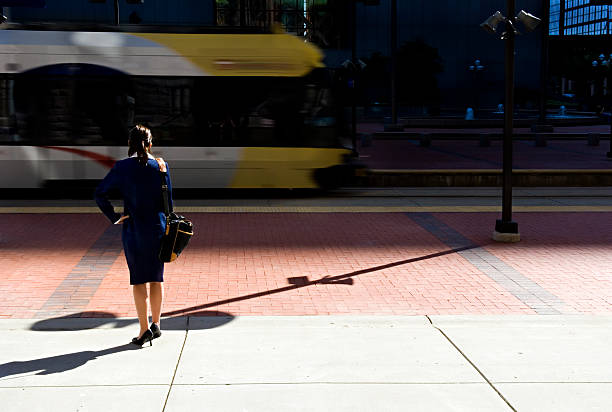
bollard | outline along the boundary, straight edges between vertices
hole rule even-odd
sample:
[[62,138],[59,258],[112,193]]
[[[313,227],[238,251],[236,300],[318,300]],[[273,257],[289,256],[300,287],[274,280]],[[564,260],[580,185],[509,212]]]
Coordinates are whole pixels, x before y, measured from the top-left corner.
[[489,134],[485,133],[481,133],[479,137],[479,147],[489,147],[491,143]]
[[600,140],[600,134],[598,133],[588,133],[587,136],[587,144],[590,146],[599,146]]
[[474,114],[474,110],[471,108],[467,108],[465,118],[465,120],[474,120],[475,118]]
[[547,145],[546,137],[544,135],[536,133],[535,136],[535,146],[538,147],[546,147]]
[[424,133],[420,135],[419,144],[420,147],[429,147],[431,144],[431,139],[429,135]]

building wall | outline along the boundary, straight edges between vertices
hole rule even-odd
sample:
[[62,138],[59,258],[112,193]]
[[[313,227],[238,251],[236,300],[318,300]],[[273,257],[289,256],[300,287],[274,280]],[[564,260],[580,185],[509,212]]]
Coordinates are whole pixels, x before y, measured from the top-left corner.
[[[474,82],[472,74],[467,70],[477,57],[486,68],[479,77],[481,93],[480,99],[483,104],[492,105],[503,102],[504,84],[504,42],[481,29],[479,25],[497,10],[506,15],[506,0],[409,0],[398,0],[398,43],[421,38],[428,44],[436,48],[443,60],[444,72],[439,75],[439,85],[442,92],[443,104],[447,106],[460,106],[465,103],[467,95],[471,95],[471,88]],[[368,56],[377,50],[389,55],[390,27],[390,0],[381,0],[379,6],[367,6],[359,4],[357,13],[358,25],[357,45],[359,56]],[[539,86],[540,62],[540,50],[542,31],[538,30],[517,37],[516,46],[516,83],[519,95],[525,90],[536,92]],[[517,5],[517,12],[523,9],[537,16],[542,14],[542,0],[518,0]]]
[[[504,85],[504,41],[484,31],[478,26],[498,9],[505,14],[505,0],[398,0],[398,43],[419,39],[436,48],[443,61],[444,71],[438,77],[443,106],[463,107],[473,94],[472,87],[478,87],[480,103],[493,106],[503,101]],[[120,0],[121,23],[127,23],[129,14],[136,10],[143,24],[202,25],[214,25],[214,0],[147,0],[141,5],[128,5],[124,0]],[[14,21],[71,21],[113,23],[114,15],[113,0],[108,0],[104,3],[91,3],[86,0],[48,0],[46,9],[20,8],[10,8],[10,18]],[[390,0],[380,0],[380,4],[375,6],[357,5],[357,57],[368,57],[377,51],[389,56],[390,22]],[[522,95],[529,95],[533,104],[539,86],[541,30],[516,37],[516,80],[518,101],[523,100]],[[335,67],[350,56],[350,49],[338,50],[326,50],[326,63]],[[517,11],[523,8],[535,15],[542,15],[542,0],[517,0]],[[467,67],[478,58],[485,67],[484,71],[475,79]]]
[[[128,23],[129,15],[135,10],[142,20],[141,24],[166,25],[208,25],[213,24],[214,9],[212,0],[145,0],[144,4],[128,4],[123,0],[119,0],[121,23]],[[46,8],[11,7],[9,11],[11,20],[18,22],[34,22],[57,21],[82,22],[90,22],[114,24],[114,0],[107,0],[103,3],[92,3],[87,0],[46,0]]]

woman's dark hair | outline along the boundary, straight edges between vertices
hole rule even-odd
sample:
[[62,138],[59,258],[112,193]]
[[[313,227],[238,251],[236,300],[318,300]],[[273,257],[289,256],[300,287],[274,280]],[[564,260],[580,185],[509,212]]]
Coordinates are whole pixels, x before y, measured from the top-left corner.
[[132,156],[136,152],[139,161],[142,165],[146,165],[148,158],[148,148],[152,141],[152,134],[150,130],[146,127],[142,125],[137,125],[131,129],[129,133],[128,147],[128,156]]

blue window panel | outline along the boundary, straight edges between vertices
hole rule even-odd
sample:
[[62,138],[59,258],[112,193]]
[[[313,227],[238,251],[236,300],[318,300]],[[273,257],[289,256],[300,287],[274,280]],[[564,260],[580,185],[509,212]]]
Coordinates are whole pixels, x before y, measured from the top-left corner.
[[[147,0],[142,4],[128,4],[123,0],[119,1],[121,23],[129,23],[129,14],[136,12],[142,20],[142,24],[161,25],[169,24],[176,25],[213,25],[213,5],[212,1],[196,0]],[[112,24],[114,20],[114,0],[109,0],[103,3],[91,3],[86,0],[46,0],[46,8],[42,9],[16,7],[11,9],[11,19],[17,22],[35,22],[39,21],[52,22],[79,22],[88,23],[92,22]]]
[[45,0],[0,0],[0,7],[32,7],[41,8],[45,7]]

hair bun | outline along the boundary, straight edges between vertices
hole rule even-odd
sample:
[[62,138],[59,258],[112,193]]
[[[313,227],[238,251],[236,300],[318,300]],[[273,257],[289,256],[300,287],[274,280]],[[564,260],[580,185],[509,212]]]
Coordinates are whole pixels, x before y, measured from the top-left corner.
[[152,140],[152,134],[150,129],[140,124],[137,124],[132,130],[132,132],[134,131],[138,131],[139,133],[130,133],[130,139],[134,134],[138,134],[141,140],[144,141],[151,142]]

